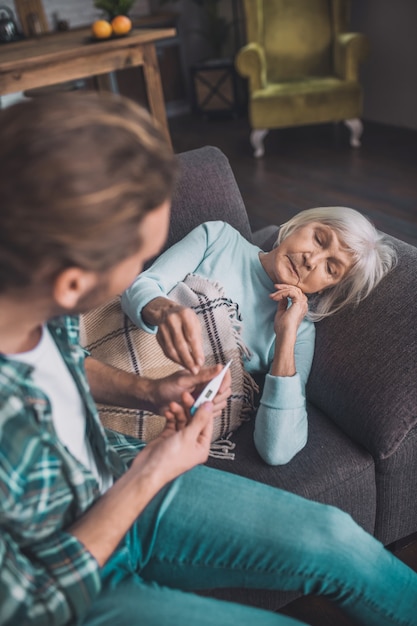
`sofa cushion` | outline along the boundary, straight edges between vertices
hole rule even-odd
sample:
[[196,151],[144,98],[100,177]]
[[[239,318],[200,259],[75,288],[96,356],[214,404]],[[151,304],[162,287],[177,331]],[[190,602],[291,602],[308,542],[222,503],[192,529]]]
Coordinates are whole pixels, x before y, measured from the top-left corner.
[[298,494],[309,499],[337,506],[350,514],[362,526],[373,535],[376,509],[375,469],[373,459],[369,453],[349,439],[346,435],[315,407],[308,405],[309,434],[306,446],[288,464],[280,466],[269,466],[261,459],[253,443],[254,420],[244,424],[233,434],[232,439],[235,444],[235,460],[231,462],[210,458],[207,463],[209,466],[228,471]]

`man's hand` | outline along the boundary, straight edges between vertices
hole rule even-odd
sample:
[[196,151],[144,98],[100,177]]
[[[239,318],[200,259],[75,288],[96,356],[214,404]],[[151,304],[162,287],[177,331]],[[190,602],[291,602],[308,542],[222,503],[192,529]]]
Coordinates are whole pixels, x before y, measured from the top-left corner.
[[141,314],[145,322],[151,325],[158,326],[157,339],[165,355],[172,360],[191,372],[197,373],[204,363],[204,356],[201,329],[198,317],[192,309],[180,305],[175,302],[164,297],[158,297],[149,302],[143,309]]
[[[204,385],[217,375],[222,369],[221,364],[201,369],[197,374],[192,374],[186,370],[181,370],[161,379],[152,379],[139,376],[135,374],[121,370],[99,361],[91,357],[87,357],[85,361],[85,367],[92,393],[96,402],[129,408],[146,410],[163,415],[168,408],[171,401],[181,402],[183,392],[199,393]],[[230,372],[227,372],[219,391],[213,401],[214,406],[213,410],[215,418],[221,413],[231,392],[231,379]]]
[[152,475],[152,480],[163,485],[197,465],[205,462],[208,457],[213,429],[213,407],[212,403],[206,403],[200,407],[192,417],[189,413],[194,400],[193,396],[185,391],[181,403],[172,402],[166,413],[167,421],[165,428],[159,436],[151,441],[138,455],[132,464],[131,471],[138,472]]
[[[150,393],[150,398],[155,407],[155,412],[165,415],[172,402],[180,403],[183,402],[183,393],[193,394],[197,396],[205,385],[221,371],[222,367],[221,364],[201,369],[196,375],[184,370],[178,371],[171,375],[162,379],[149,381],[151,386]],[[227,399],[230,395],[231,391],[231,378],[230,371],[227,371],[218,393],[213,400],[213,416],[218,417],[225,406]]]
[[97,401],[133,408],[141,407],[154,410],[157,402],[161,413],[165,412],[168,420],[162,433],[143,448],[130,467],[103,496],[98,499],[68,530],[81,541],[101,566],[105,563],[129,528],[152,499],[164,485],[191,468],[206,461],[212,436],[213,419],[225,405],[230,392],[231,376],[227,373],[213,404],[207,403],[200,407],[192,418],[189,411],[195,399],[191,394],[221,371],[222,365],[205,368],[195,375],[183,370],[161,380],[145,379],[100,362],[89,356],[86,360],[86,369],[91,387]]

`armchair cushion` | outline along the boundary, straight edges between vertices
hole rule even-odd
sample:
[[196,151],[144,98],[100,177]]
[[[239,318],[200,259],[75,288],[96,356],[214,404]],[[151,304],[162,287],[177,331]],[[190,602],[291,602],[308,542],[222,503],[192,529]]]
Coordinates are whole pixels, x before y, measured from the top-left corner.
[[309,78],[299,81],[270,84],[266,87],[253,92],[251,98],[252,121],[255,128],[264,128],[285,127],[317,123],[322,123],[357,117],[361,114],[361,90],[359,84],[345,81],[329,76],[330,77]]
[[[328,0],[297,0],[293,2],[280,1],[258,3],[260,7],[260,21],[264,28],[263,44],[266,59],[268,82],[272,83],[298,79],[308,76],[323,76],[332,73],[332,23]],[[261,42],[261,35],[257,41]]]

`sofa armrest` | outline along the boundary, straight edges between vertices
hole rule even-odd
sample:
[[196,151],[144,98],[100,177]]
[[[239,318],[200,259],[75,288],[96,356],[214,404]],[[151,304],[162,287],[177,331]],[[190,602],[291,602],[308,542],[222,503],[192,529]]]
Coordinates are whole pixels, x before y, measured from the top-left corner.
[[349,307],[337,314],[316,324],[316,345],[312,368],[307,387],[307,397],[355,441],[369,450],[375,460],[387,459],[397,451],[409,434],[417,425],[417,378],[416,374],[417,350],[417,248],[404,242],[391,238],[398,252],[398,265],[357,308]]
[[344,80],[351,81],[359,81],[359,64],[365,60],[369,53],[369,40],[365,35],[358,33],[342,33],[337,36],[335,43],[335,70],[338,77]]
[[243,47],[236,55],[235,64],[237,70],[241,76],[249,79],[249,89],[251,93],[266,86],[267,82],[266,63],[264,50],[259,44],[252,42]]
[[[236,228],[247,240],[252,241],[252,236],[249,221],[244,203],[228,159],[220,149],[210,146],[206,146],[176,155],[180,166],[180,174],[173,194],[169,232],[164,250],[180,240],[194,228],[204,222],[215,220],[223,220]],[[154,259],[152,259],[146,264],[147,268]]]

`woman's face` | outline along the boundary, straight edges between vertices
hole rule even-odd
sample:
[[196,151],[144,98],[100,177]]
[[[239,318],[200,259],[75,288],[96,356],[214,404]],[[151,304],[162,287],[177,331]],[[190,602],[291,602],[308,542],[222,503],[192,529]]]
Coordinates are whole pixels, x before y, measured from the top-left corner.
[[351,253],[347,251],[332,228],[318,222],[312,222],[298,228],[281,242],[282,243],[269,254],[273,254],[271,268],[274,275],[273,280],[278,283],[296,285],[306,294],[317,293],[338,283],[346,274],[352,265],[352,258]]

